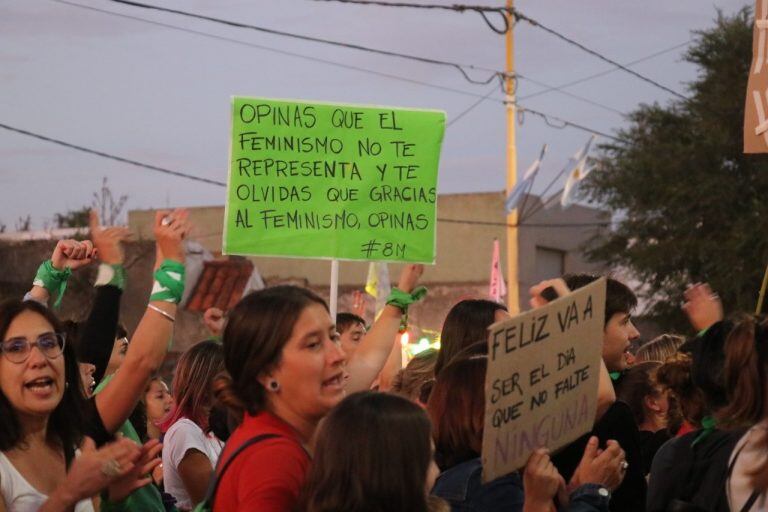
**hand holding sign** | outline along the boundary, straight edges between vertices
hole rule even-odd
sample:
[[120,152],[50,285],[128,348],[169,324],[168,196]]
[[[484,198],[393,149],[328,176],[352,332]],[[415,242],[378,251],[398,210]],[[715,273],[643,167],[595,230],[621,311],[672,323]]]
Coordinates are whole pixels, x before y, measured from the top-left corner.
[[544,282],[535,290],[537,299],[544,288],[557,285],[566,295],[538,308],[491,326],[489,337],[486,404],[482,451],[484,481],[489,481],[520,468],[534,450],[542,446],[554,451],[574,440],[592,428],[597,408],[598,377],[601,360],[606,281],[600,279],[569,294],[563,283]]
[[609,440],[605,450],[599,450],[598,445],[598,438],[593,436],[589,441],[585,449],[581,462],[574,473],[568,486],[571,491],[584,484],[599,484],[611,490],[616,489],[622,482],[627,468],[625,452],[616,441]]
[[564,480],[551,461],[548,450],[544,448],[539,448],[532,453],[526,465],[523,479],[525,502],[525,512],[537,510],[543,511],[554,510],[552,500],[560,488],[564,486]]

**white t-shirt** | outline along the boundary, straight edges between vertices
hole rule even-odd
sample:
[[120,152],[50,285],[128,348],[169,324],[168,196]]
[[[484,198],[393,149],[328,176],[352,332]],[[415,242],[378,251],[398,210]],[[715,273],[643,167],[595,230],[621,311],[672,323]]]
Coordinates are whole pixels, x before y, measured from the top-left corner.
[[[8,512],[35,512],[47,501],[48,496],[40,492],[31,485],[21,474],[4,454],[0,451],[0,490],[5,507]],[[75,512],[94,512],[93,504],[90,498],[77,503],[75,507]]]
[[174,423],[166,432],[163,442],[162,454],[164,487],[166,492],[173,496],[177,501],[176,506],[181,510],[191,510],[195,504],[192,503],[178,472],[179,465],[188,451],[193,450],[198,450],[207,456],[213,468],[215,466],[222,448],[223,444],[213,433],[205,434],[199,426],[189,419],[183,418]]
[[[764,421],[753,427],[743,435],[735,447],[730,458],[732,463],[733,457],[737,457],[730,477],[727,482],[727,491],[730,510],[740,512],[754,490],[751,484],[751,477],[749,473],[763,463],[767,454],[761,449],[756,446],[762,435],[768,435],[768,421]],[[763,491],[749,511],[768,511],[768,493]]]

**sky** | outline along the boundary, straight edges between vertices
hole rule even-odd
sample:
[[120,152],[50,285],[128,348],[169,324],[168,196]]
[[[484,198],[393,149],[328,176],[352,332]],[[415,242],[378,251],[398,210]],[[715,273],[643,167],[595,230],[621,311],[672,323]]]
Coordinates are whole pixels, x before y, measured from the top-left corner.
[[[0,123],[141,162],[218,181],[227,181],[230,96],[240,95],[446,110],[448,123],[441,155],[438,192],[451,193],[503,190],[506,177],[506,115],[499,86],[468,83],[456,69],[314,43],[101,0],[0,0]],[[477,13],[367,6],[308,0],[145,0],[150,4],[301,34],[501,71],[505,61],[505,38],[491,31]],[[88,205],[106,177],[114,195],[128,195],[126,209],[224,204],[225,188],[163,174],[59,146],[0,128],[0,223],[13,230],[19,218],[31,215],[34,230],[52,224],[53,215]],[[729,15],[748,4],[741,0],[644,0],[516,0],[515,5],[522,13],[618,62],[628,63],[664,52],[631,66],[633,70],[683,95],[698,70],[681,59],[694,31],[711,27],[718,9]],[[518,101],[522,105],[610,135],[627,125],[625,115],[644,103],[668,103],[674,96],[522,21],[515,27],[515,51]],[[517,127],[518,170],[521,175],[546,142],[549,148],[533,192],[542,192],[567,161],[590,138],[590,133],[570,127],[559,128],[526,113]],[[559,90],[526,97],[587,76],[608,71],[602,76]],[[414,0],[418,3],[454,4],[456,0]],[[483,0],[480,4],[504,6],[503,0]],[[488,71],[476,70],[472,78],[486,79]]]

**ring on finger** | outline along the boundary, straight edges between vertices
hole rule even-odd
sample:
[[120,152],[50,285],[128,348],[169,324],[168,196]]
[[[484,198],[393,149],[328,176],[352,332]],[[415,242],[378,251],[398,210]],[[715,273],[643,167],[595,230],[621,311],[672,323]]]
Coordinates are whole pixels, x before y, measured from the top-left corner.
[[629,463],[625,460],[620,462],[620,468],[622,471],[626,471],[628,469],[629,465]]
[[115,459],[109,459],[102,464],[101,471],[104,475],[111,478],[120,475],[122,470],[121,464]]

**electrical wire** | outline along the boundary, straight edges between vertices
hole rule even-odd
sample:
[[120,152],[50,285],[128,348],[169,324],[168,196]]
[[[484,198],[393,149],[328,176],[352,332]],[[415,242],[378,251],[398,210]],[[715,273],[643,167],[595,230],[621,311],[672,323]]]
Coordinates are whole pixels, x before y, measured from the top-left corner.
[[[65,0],[50,0],[57,3],[114,16],[141,22],[174,30],[200,36],[241,45],[257,49],[297,58],[381,77],[414,84],[476,98],[484,98],[484,95],[477,93],[417,80],[410,78],[352,65],[340,62],[307,55],[228,37],[157,21],[141,17],[116,12]],[[486,97],[486,100],[503,104],[505,100]]]
[[[613,68],[593,74],[556,86],[547,86],[547,89],[526,95],[519,98],[520,100],[524,100],[552,92],[562,92],[563,89],[579,84],[619,71],[619,68],[611,67]],[[694,40],[689,40],[685,42],[656,52],[632,61],[623,64],[625,66],[631,66],[654,58],[689,45]]]
[[[566,127],[571,127],[609,139],[618,142],[624,142],[624,140],[609,134],[592,129],[580,124],[576,123],[523,106],[519,104],[515,104],[520,112],[532,114],[543,119],[548,126],[559,129],[563,129]],[[560,123],[559,125],[554,123]]]
[[516,73],[517,78],[520,79],[525,80],[539,86],[547,88],[548,91],[554,91],[577,100],[619,115],[623,117],[625,113],[617,109],[589,99],[569,92],[553,86],[548,85],[544,83],[530,78],[519,73]]
[[462,118],[467,114],[473,110],[487,99],[492,93],[496,91],[495,85],[486,95],[477,100],[464,110],[453,118],[446,124],[446,128],[451,126]]
[[79,151],[143,168],[179,177],[219,186],[226,186],[226,183],[160,167],[140,162],[101,151],[74,144],[15,127],[6,124],[0,123],[0,127],[9,131],[24,135]]
[[[130,0],[108,0],[110,2],[164,12],[217,23],[239,28],[244,28],[270,34],[288,37],[296,39],[352,49],[386,56],[395,57],[430,64],[450,67],[459,71],[467,81],[474,84],[485,85],[496,79],[500,75],[504,75],[500,71],[473,65],[469,65],[386,50],[378,49],[356,44],[348,43],[312,36],[283,31],[230,20],[147,4]],[[484,79],[474,79],[469,75],[468,70],[489,72],[490,76]]]
[[450,10],[457,12],[463,12],[472,11],[481,13],[496,12],[503,14],[509,12],[518,21],[522,20],[534,27],[538,28],[563,41],[635,77],[683,100],[689,100],[689,98],[666,86],[629,68],[622,64],[602,54],[542,23],[526,15],[514,8],[459,4],[446,5],[434,4],[419,4],[403,2],[386,2],[378,0],[314,0],[328,2],[330,1],[347,4],[372,5],[385,7]]
[[[491,98],[489,94],[483,95],[471,92],[412,79],[400,76],[350,65],[334,61],[327,60],[240,40],[178,26],[144,18],[111,11],[84,5],[66,0],[52,0],[52,1],[70,6],[103,13],[180,31],[268,51],[353,70],[415,84],[482,99],[482,101],[492,101],[496,103],[505,104],[503,99]],[[557,118],[557,122],[566,122],[568,126],[601,136],[605,134],[590,128]],[[535,113],[546,120],[551,127],[563,128],[547,120],[546,114]],[[573,95],[577,98],[590,103],[591,100]],[[602,105],[605,109],[614,110],[609,107]],[[530,78],[526,77],[526,80],[533,82]],[[535,82],[542,85],[547,86],[540,82]],[[478,105],[473,105],[473,109]],[[449,124],[453,123],[453,119]]]
[[[12,132],[59,145],[68,148],[94,155],[177,177],[183,178],[218,186],[225,187],[226,183],[156,166],[129,159],[101,151],[95,150],[25,130],[0,123],[0,127]],[[437,218],[439,222],[470,224],[477,225],[489,225],[515,227],[531,227],[554,228],[607,226],[611,223],[579,223],[527,224],[519,223],[514,225],[502,222],[479,221],[469,220]]]

